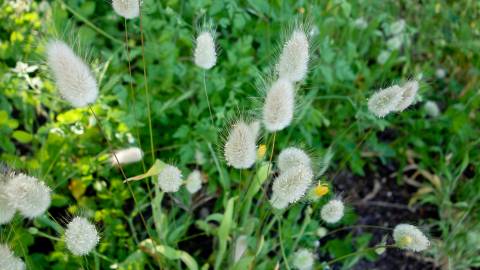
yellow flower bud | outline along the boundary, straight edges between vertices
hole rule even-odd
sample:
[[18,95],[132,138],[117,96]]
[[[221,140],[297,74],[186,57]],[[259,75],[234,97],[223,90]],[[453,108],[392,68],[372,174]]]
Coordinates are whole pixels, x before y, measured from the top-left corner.
[[314,192],[316,196],[321,197],[325,195],[329,192],[329,188],[328,185],[322,184],[320,184],[315,187]]
[[257,153],[257,159],[259,160],[264,158],[266,151],[266,145],[264,144],[262,144],[258,146]]

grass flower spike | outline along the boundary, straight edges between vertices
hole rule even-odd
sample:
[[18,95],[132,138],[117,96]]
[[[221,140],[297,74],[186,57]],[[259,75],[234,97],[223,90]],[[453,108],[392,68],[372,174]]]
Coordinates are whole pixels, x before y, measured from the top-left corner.
[[290,147],[281,151],[278,157],[278,167],[282,172],[288,170],[286,169],[298,166],[302,166],[311,167],[311,161],[309,156],[302,150],[298,148],[294,147]]
[[139,0],[112,0],[112,6],[115,12],[119,15],[127,19],[132,19],[138,17],[140,13],[140,5]]
[[136,147],[132,147],[128,148],[116,151],[114,155],[112,154],[110,158],[110,161],[112,165],[117,166],[121,165],[134,163],[142,160],[143,156],[143,152],[140,148]]
[[226,161],[228,165],[233,167],[237,169],[244,169],[249,168],[255,163],[256,157],[256,142],[258,131],[255,126],[253,127],[243,121],[239,121],[233,125],[230,131],[226,142],[224,146],[224,156]]
[[430,117],[435,118],[439,116],[440,114],[440,110],[436,102],[432,101],[428,101],[424,103],[424,108],[426,112]]
[[158,184],[160,188],[163,192],[177,192],[182,184],[182,174],[180,170],[176,167],[172,165],[166,165],[161,171],[159,175],[158,176]]
[[5,187],[5,183],[0,182],[0,225],[6,224],[10,222],[14,216],[16,211],[9,203],[8,198],[5,193],[4,191]]
[[289,81],[284,79],[280,79],[274,83],[269,90],[266,96],[264,105],[263,110],[263,122],[265,126],[268,131],[273,132],[281,130],[287,127],[291,122],[293,118],[295,100],[295,96],[293,84]]
[[378,117],[384,117],[391,112],[395,110],[400,103],[402,99],[403,90],[399,86],[395,85],[388,88],[381,90],[377,92],[371,96],[368,102],[368,108],[372,113]]
[[36,178],[23,174],[19,174],[15,176],[6,184],[4,192],[5,197],[11,207],[19,211],[24,217],[32,219],[41,215],[47,210],[51,202],[50,188]]
[[75,107],[82,107],[94,102],[97,98],[98,94],[98,88],[97,83],[90,69],[84,61],[74,53],[74,52],[68,45],[61,41],[57,40],[53,40],[48,43],[46,48],[47,60],[48,65],[52,72],[58,89],[62,97],[69,102]]
[[212,68],[216,63],[217,58],[214,38],[212,34],[208,31],[204,31],[199,34],[196,40],[196,47],[194,51],[194,61],[197,66],[203,69],[207,70]]
[[402,97],[401,101],[397,105],[394,110],[400,112],[404,110],[411,105],[414,101],[414,100],[419,88],[419,83],[416,81],[410,81],[401,86],[402,92]]
[[422,251],[428,248],[430,243],[427,237],[415,226],[407,224],[399,224],[394,228],[393,235],[395,242],[400,248],[407,249],[417,252]]
[[67,226],[65,233],[65,240],[67,248],[76,256],[83,256],[87,255],[95,248],[99,241],[99,236],[97,230],[94,225],[85,218],[81,217],[75,217]]
[[272,188],[272,200],[271,198],[272,205],[280,203],[283,204],[295,203],[303,197],[308,189],[312,181],[314,176],[312,171],[310,167],[304,166],[296,166],[289,169],[282,173],[274,180]]
[[314,263],[314,254],[308,250],[306,249],[302,249],[296,252],[295,252],[294,256],[293,265],[295,269],[302,270],[309,270],[313,269]]
[[279,77],[294,82],[300,81],[304,79],[307,73],[308,68],[309,54],[309,46],[308,39],[306,35],[303,31],[299,30],[295,30],[292,34],[290,38],[285,44],[276,67]]
[[185,186],[189,193],[193,194],[200,190],[202,186],[202,182],[203,178],[200,171],[199,170],[195,170],[189,174],[187,178]]
[[26,268],[25,263],[19,258],[15,256],[8,246],[4,244],[0,244],[0,269],[5,270],[25,270]]
[[339,221],[343,217],[344,213],[344,205],[342,201],[337,199],[333,199],[323,206],[321,210],[321,219],[328,223],[335,223]]

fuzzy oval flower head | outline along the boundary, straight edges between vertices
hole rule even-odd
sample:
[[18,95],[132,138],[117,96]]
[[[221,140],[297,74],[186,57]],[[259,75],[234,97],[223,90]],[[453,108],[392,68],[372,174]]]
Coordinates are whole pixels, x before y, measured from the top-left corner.
[[14,216],[16,211],[15,208],[10,205],[7,197],[5,193],[5,183],[2,181],[0,181],[0,225],[6,224],[10,222]]
[[395,242],[400,248],[407,249],[417,252],[423,251],[429,247],[430,243],[428,239],[422,231],[421,231],[415,226],[407,224],[399,224],[394,228],[393,235]]
[[136,147],[131,147],[129,148],[128,148],[116,151],[114,155],[113,153],[110,158],[110,161],[112,165],[116,166],[134,163],[142,160],[143,156],[143,152],[140,148]]
[[307,35],[303,31],[299,30],[294,30],[290,38],[285,44],[276,67],[280,78],[286,79],[292,82],[296,82],[301,80],[305,78],[308,69],[309,53],[309,45]]
[[172,165],[167,164],[161,171],[158,176],[158,184],[160,188],[163,192],[177,192],[182,184],[182,174],[180,170],[176,167]]
[[69,102],[75,107],[82,107],[94,102],[97,98],[98,94],[98,88],[96,80],[87,64],[78,56],[74,52],[66,43],[58,40],[52,40],[47,44],[46,49],[47,62],[49,67],[52,72],[58,89],[62,97]]
[[199,67],[207,70],[212,68],[216,63],[217,58],[214,38],[212,34],[208,31],[204,31],[199,34],[196,40],[196,46],[194,52],[194,60],[195,64]]
[[32,219],[41,215],[47,210],[51,202],[51,190],[41,181],[34,177],[23,174],[19,174],[14,177],[6,184],[4,192],[5,197],[11,207],[19,211],[24,217]]
[[281,130],[287,127],[291,122],[293,118],[295,102],[295,96],[293,84],[289,81],[284,79],[280,79],[274,83],[269,90],[266,96],[265,101],[263,108],[263,122],[265,126],[268,131],[273,132]]
[[440,110],[436,102],[432,101],[428,101],[424,104],[424,108],[426,112],[430,117],[435,118],[439,116],[440,114]]
[[203,178],[201,172],[198,170],[193,170],[188,176],[185,185],[189,193],[193,194],[200,190],[202,186],[202,182]]
[[65,233],[65,240],[67,248],[76,256],[82,256],[87,255],[95,248],[99,241],[99,236],[96,228],[88,219],[81,217],[75,217],[67,226]]
[[395,85],[382,90],[377,92],[371,96],[368,102],[368,109],[374,114],[378,117],[384,117],[391,112],[395,110],[400,103],[402,99],[403,90],[399,86]]
[[277,194],[272,194],[272,196],[270,200],[270,203],[272,207],[279,210],[284,209],[288,206],[289,202],[281,198],[279,198]]
[[15,256],[8,246],[4,244],[0,244],[0,269],[5,270],[25,270],[26,268],[25,263],[19,258]]
[[310,251],[306,249],[301,249],[296,252],[295,252],[294,256],[293,265],[295,269],[302,270],[308,270],[313,269],[314,263],[314,254]]
[[294,147],[288,147],[281,151],[278,157],[278,168],[279,168],[281,172],[285,171],[290,168],[303,165],[301,166],[311,167],[311,161],[309,156],[302,150],[298,148]]
[[276,200],[284,204],[294,203],[301,199],[305,194],[309,187],[312,181],[314,176],[312,171],[310,167],[304,166],[296,166],[289,169],[282,173],[274,180],[272,188],[272,198],[276,198]]
[[230,131],[226,142],[224,146],[224,156],[226,161],[228,165],[233,167],[237,169],[244,169],[249,168],[255,163],[256,157],[256,143],[258,131],[255,126],[253,127],[243,121],[239,121],[233,125]]
[[344,213],[344,205],[342,201],[337,199],[333,199],[323,206],[321,210],[321,217],[325,222],[330,223],[335,223],[339,221],[343,217]]
[[402,97],[400,101],[397,105],[394,110],[400,112],[404,110],[408,107],[413,103],[416,96],[419,88],[419,84],[418,81],[413,80],[406,83],[402,86],[401,85],[402,93]]
[[115,12],[119,15],[127,19],[132,19],[138,17],[140,13],[140,5],[139,0],[112,0],[112,6]]

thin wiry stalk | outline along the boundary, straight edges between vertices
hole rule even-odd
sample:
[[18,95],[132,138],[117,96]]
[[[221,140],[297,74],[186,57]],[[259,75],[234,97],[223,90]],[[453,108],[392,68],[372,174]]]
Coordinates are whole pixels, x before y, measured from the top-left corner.
[[328,261],[327,264],[331,266],[332,265],[337,262],[341,261],[347,258],[365,253],[372,251],[374,251],[380,248],[396,248],[396,246],[394,245],[380,245],[378,246],[366,248],[352,253],[350,253],[332,260]]
[[283,260],[285,264],[286,269],[289,270],[290,270],[290,268],[287,257],[285,251],[283,243],[282,233],[281,226],[281,220],[279,219],[277,220],[278,226],[278,231],[280,246]]
[[209,99],[206,83],[206,72],[204,69],[203,74],[203,82],[204,90],[208,107],[209,109],[210,117],[213,127],[214,125],[214,120],[213,116]]

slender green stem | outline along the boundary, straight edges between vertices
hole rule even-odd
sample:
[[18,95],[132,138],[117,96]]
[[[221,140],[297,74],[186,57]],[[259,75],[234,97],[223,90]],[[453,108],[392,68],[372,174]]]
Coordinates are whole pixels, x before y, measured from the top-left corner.
[[283,243],[282,233],[281,224],[281,220],[279,219],[277,220],[278,226],[278,232],[280,245],[282,256],[283,259],[287,270],[290,270],[290,268],[287,257],[285,251]]
[[209,109],[210,117],[213,127],[214,125],[214,120],[210,103],[207,89],[206,82],[206,70],[204,70],[203,73],[203,82],[204,90],[208,107]]
[[361,255],[361,254],[369,252],[374,251],[380,248],[396,248],[396,246],[394,245],[378,245],[380,246],[370,247],[366,248],[355,252],[344,255],[332,260],[328,261],[327,264],[331,266],[332,265],[335,263],[354,256]]
[[353,226],[348,226],[333,230],[327,233],[324,237],[326,237],[334,234],[340,231],[352,229],[359,228],[379,229],[386,230],[393,230],[393,229],[386,227],[370,225],[351,225]]
[[296,250],[299,243],[299,242],[304,234],[306,228],[309,223],[310,223],[311,219],[312,209],[308,209],[310,208],[308,206],[307,209],[304,211],[306,212],[305,217],[303,221],[301,229],[298,235],[295,240],[294,245],[293,243],[292,250],[294,251]]

